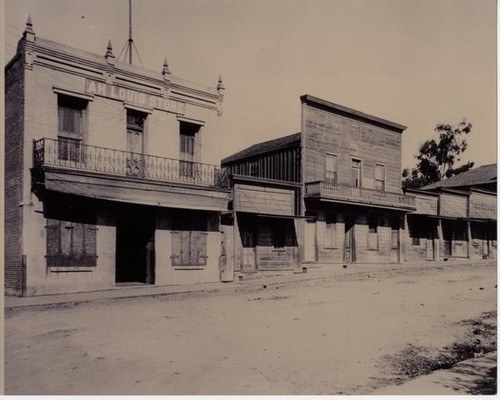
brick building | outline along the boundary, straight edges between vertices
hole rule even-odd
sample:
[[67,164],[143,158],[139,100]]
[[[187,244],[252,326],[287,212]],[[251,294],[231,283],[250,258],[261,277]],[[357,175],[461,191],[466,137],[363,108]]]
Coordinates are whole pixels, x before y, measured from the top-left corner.
[[38,37],[29,19],[15,55],[5,68],[6,121],[5,160],[5,284],[7,293],[22,295],[58,293],[105,289],[124,284],[167,284],[204,281],[220,281],[220,263],[224,261],[219,224],[220,213],[227,210],[229,194],[227,177],[203,149],[216,146],[222,136],[220,121],[224,87],[221,80],[213,87],[190,82],[171,74],[167,62],[155,72],[116,60],[110,42],[104,55],[97,55]]
[[[258,144],[226,158],[221,162],[234,176],[233,212],[236,229],[235,254],[235,271],[265,270],[279,268],[297,269],[301,262],[312,263],[374,263],[401,262],[403,257],[401,241],[405,215],[415,209],[415,198],[401,193],[401,136],[404,126],[305,94],[302,98],[302,124],[300,133]],[[253,226],[258,221],[270,221],[265,225]]]

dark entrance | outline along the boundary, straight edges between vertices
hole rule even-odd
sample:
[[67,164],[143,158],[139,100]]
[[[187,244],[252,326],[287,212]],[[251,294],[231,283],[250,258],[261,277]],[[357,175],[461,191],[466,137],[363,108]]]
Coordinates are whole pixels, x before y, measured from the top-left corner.
[[345,228],[344,251],[344,263],[351,263],[356,262],[355,242],[354,231],[355,222],[353,217],[347,217],[345,221]]
[[144,283],[153,284],[155,280],[154,272],[155,268],[154,264],[155,260],[154,247],[155,217],[153,211],[146,208],[127,207],[121,210],[118,215],[117,224],[116,249],[116,283]]

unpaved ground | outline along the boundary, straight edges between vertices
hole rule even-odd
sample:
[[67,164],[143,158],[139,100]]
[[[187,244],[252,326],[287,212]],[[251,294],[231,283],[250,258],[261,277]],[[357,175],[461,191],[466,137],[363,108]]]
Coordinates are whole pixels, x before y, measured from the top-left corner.
[[132,299],[45,308],[29,308],[6,310],[5,386],[8,394],[365,394],[384,384],[388,373],[387,356],[399,354],[410,345],[431,348],[441,348],[463,339],[470,330],[470,326],[459,322],[496,311],[496,265],[476,267],[448,267],[423,270],[376,272],[354,277],[333,277],[281,286],[254,287],[235,293]]

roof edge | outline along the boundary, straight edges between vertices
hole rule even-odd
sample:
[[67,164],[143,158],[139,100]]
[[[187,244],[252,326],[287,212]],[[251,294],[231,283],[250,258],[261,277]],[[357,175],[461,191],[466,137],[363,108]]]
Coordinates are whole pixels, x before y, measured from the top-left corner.
[[312,96],[308,94],[305,94],[300,97],[302,103],[313,104],[328,108],[328,109],[366,120],[382,125],[386,126],[393,130],[399,131],[401,134],[408,127],[382,118],[367,114],[363,112],[331,102]]

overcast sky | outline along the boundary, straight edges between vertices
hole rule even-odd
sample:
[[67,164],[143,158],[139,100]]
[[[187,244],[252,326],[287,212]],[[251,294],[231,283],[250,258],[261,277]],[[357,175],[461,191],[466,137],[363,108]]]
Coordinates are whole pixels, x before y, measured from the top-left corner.
[[[300,96],[305,93],[408,126],[403,135],[403,167],[414,165],[418,145],[435,136],[433,128],[440,122],[455,124],[465,118],[474,125],[468,140],[470,146],[462,161],[475,161],[477,166],[496,162],[496,48],[496,4],[494,0],[132,0],[134,13],[134,40],[146,69],[160,71],[166,55],[173,75],[215,86],[220,73],[226,88],[223,110],[224,142],[219,148],[206,149],[220,159],[253,143],[297,132],[300,128]],[[128,37],[128,0],[5,0],[5,60],[12,58],[28,14],[32,16],[34,30],[38,36],[104,55],[108,39],[112,40],[115,55],[119,54]]]

